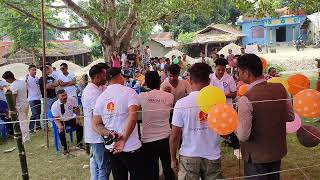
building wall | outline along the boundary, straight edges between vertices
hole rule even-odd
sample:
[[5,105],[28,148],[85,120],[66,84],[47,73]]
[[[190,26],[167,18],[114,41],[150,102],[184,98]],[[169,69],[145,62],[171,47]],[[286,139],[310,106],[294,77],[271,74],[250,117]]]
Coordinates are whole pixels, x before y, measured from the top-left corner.
[[[286,33],[285,42],[291,42],[295,39],[296,39],[301,36],[300,28],[305,19],[305,16],[295,16],[293,17],[284,17],[279,19],[275,18],[267,19],[256,20],[248,22],[243,22],[239,24],[242,26],[242,32],[246,35],[243,39],[242,41],[244,45],[253,44],[251,43],[256,43],[259,45],[268,44],[269,46],[270,42],[275,43],[276,43],[276,32],[279,27],[286,27]],[[255,28],[259,28],[264,29],[264,37],[255,37],[253,36],[253,32]],[[290,20],[293,18],[298,18],[299,20],[300,21],[288,23],[287,22],[289,18],[290,18]],[[275,22],[279,20],[279,24],[275,23],[275,25],[270,24],[266,25],[269,22]],[[281,19],[285,21],[285,23],[281,23]],[[303,40],[305,40],[305,37],[303,37]]]
[[148,45],[150,48],[152,52],[152,56],[155,57],[162,57],[170,51],[173,49],[171,48],[166,48],[160,44],[156,42],[152,41],[148,41],[150,42],[146,43],[146,47]]

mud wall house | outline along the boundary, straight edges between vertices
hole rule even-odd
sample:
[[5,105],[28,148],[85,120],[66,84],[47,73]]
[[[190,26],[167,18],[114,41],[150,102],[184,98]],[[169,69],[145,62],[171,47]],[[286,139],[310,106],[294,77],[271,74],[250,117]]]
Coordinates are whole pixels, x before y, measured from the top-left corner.
[[[52,63],[59,60],[65,60],[70,61],[78,65],[82,66],[86,66],[92,62],[91,52],[90,49],[79,41],[65,40],[61,40],[59,41],[52,41],[47,45],[46,52],[46,61]],[[40,58],[41,57],[42,53],[39,54]],[[38,60],[40,61],[42,59],[41,58]]]
[[245,35],[234,27],[230,25],[220,24],[212,24],[197,32],[192,42],[188,44],[191,50],[189,53],[192,57],[199,57],[200,53],[201,52],[205,52],[206,56],[210,56],[214,50],[218,51],[222,48],[230,43],[240,44],[242,39]]
[[0,44],[0,66],[5,65],[6,63],[6,59],[2,57],[7,54],[8,54],[9,50],[11,46],[11,42],[7,41],[1,41]]
[[308,40],[310,40],[312,44],[320,43],[320,12],[318,12],[307,16],[308,22],[309,22],[308,27]]
[[152,56],[155,57],[162,57],[172,50],[172,49],[178,45],[178,43],[172,39],[172,33],[170,32],[161,32],[163,33],[154,34],[150,35],[149,40],[148,42],[143,45],[148,46],[149,46],[152,51]]
[[307,16],[301,15],[290,15],[288,16],[282,16],[278,18],[249,19],[242,20],[238,20],[237,24],[242,26],[242,31],[245,36],[242,40],[243,45],[254,44],[262,45],[267,44],[265,45],[276,44],[284,44],[291,45],[294,40],[301,39],[305,41],[307,36],[307,29],[304,23]]
[[[92,62],[91,53],[89,49],[85,45],[78,41],[64,40],[57,41],[51,41],[47,43],[46,50],[46,62],[51,63],[60,60],[65,60],[70,61],[78,65],[82,66],[86,66]],[[42,49],[38,49],[38,53],[34,53],[30,51],[22,49],[20,49],[14,52],[5,54],[1,56],[3,61],[7,64],[18,63],[23,63],[28,65],[33,64],[41,66],[42,62]]]

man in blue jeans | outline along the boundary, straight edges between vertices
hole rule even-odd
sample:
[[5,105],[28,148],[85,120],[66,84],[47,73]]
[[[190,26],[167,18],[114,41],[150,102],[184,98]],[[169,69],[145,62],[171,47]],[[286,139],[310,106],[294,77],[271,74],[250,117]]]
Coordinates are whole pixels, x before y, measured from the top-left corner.
[[[59,82],[54,78],[50,76],[49,77],[50,72],[50,68],[47,64],[47,66],[41,68],[41,71],[44,71],[45,69],[45,73],[47,84],[46,82],[47,94],[47,106],[48,110],[51,109],[52,104],[57,100],[56,93],[56,92],[55,88],[59,86]],[[44,92],[43,77],[40,77],[39,81],[40,91],[41,89],[42,98],[44,98]],[[43,120],[43,125],[45,128],[47,120]],[[43,117],[45,117],[44,114]]]
[[28,71],[29,69],[29,74],[26,75],[25,81],[27,86],[28,92],[28,99],[32,114],[30,118],[30,123],[29,128],[31,132],[34,131],[41,129],[40,123],[41,107],[41,94],[39,84],[39,79],[36,75],[36,66],[34,65],[29,65]]
[[85,88],[82,94],[82,100],[84,116],[84,134],[85,142],[90,144],[91,148],[90,166],[91,180],[108,180],[109,178],[111,168],[110,167],[110,161],[106,150],[104,144],[103,138],[92,129],[92,122],[93,110],[95,106],[97,100],[100,95],[106,88],[105,83],[106,85],[106,72],[109,66],[102,64],[96,64],[89,70],[89,74],[91,78],[91,82]]

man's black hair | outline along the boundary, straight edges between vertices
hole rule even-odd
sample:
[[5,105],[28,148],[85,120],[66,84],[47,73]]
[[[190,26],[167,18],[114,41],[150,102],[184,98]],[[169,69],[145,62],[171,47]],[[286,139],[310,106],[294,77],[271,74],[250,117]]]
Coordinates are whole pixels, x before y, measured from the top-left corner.
[[145,82],[148,87],[152,90],[155,89],[159,89],[160,87],[161,80],[159,75],[158,72],[154,71],[148,71],[145,75]]
[[253,54],[246,54],[244,55],[239,57],[237,61],[237,66],[238,64],[239,69],[245,69],[252,73],[255,77],[260,77],[262,75],[263,71],[263,66],[261,60],[257,55]]
[[10,71],[6,71],[2,76],[2,78],[6,80],[11,79],[15,79],[14,74]]
[[176,64],[173,64],[168,67],[168,72],[173,75],[179,75],[180,74],[180,70],[181,70],[180,66]]
[[219,57],[221,58],[225,58],[225,55],[224,54],[220,54]]
[[30,66],[29,64],[28,70],[30,70],[32,68],[36,68],[36,66],[32,64]]
[[52,66],[52,63],[48,62],[46,62],[46,66]]
[[218,58],[215,62],[216,66],[220,65],[221,66],[225,66],[229,63],[228,62],[226,59],[222,58]]
[[59,89],[56,93],[57,95],[62,94],[66,92],[65,89]]
[[272,72],[270,71],[274,69],[275,70],[277,69],[273,67],[271,67],[268,69],[268,73]]
[[197,63],[193,65],[189,70],[190,75],[190,79],[195,83],[207,83],[211,80],[210,79],[209,77],[212,72],[212,70],[210,66],[208,64],[204,63]]
[[67,68],[68,68],[68,65],[66,63],[62,63],[59,65]]
[[107,80],[110,81],[111,80],[118,75],[121,74],[121,69],[119,68],[112,67],[108,69],[107,72]]
[[105,70],[104,66],[97,64],[93,66],[92,66],[89,71],[89,75],[91,79],[94,79],[96,75],[97,75],[103,71],[104,68]]
[[166,58],[165,61],[168,62],[169,61],[170,63],[170,58]]
[[45,67],[41,66],[40,69],[43,73],[44,69],[44,67],[46,68],[45,69],[49,69],[49,65],[45,65],[47,66],[43,66]]
[[106,70],[107,70],[111,67],[106,63],[98,63],[97,65],[101,66]]

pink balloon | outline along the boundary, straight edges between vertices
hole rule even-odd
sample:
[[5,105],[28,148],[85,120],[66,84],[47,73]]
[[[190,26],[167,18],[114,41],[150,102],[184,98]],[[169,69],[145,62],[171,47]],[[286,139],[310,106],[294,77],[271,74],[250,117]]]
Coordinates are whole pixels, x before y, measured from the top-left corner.
[[290,122],[287,122],[286,125],[286,132],[289,133],[296,133],[301,126],[302,125],[301,120],[301,119],[297,113],[295,113],[295,117],[294,121]]

